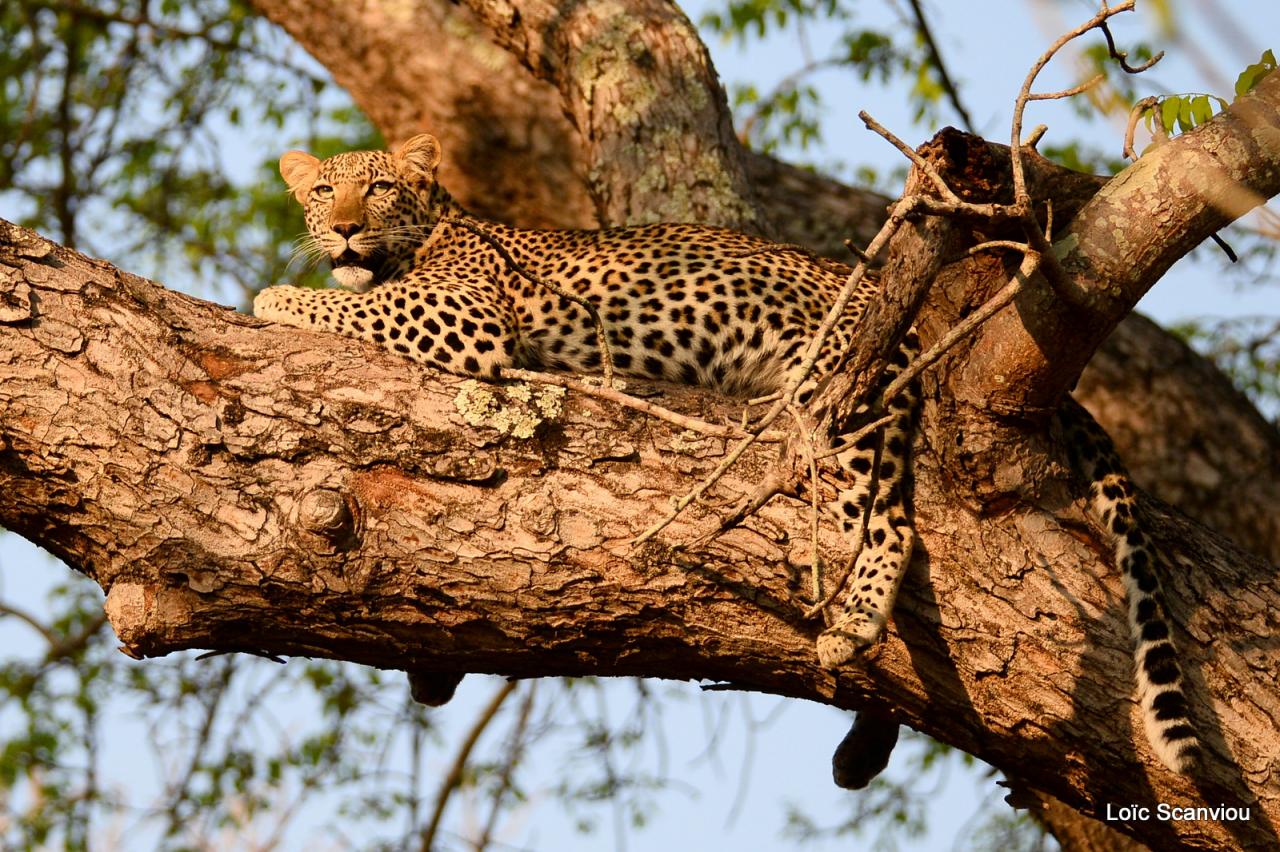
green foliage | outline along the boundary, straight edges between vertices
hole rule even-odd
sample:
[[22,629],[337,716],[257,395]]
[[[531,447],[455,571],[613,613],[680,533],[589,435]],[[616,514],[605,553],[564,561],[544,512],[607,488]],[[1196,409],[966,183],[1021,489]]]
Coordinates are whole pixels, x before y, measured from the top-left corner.
[[1231,378],[1234,384],[1249,396],[1258,407],[1280,422],[1280,318],[1273,315],[1237,317],[1228,319],[1206,318],[1183,323],[1170,329],[1208,357]]
[[1263,52],[1259,61],[1248,66],[1240,73],[1234,86],[1234,90],[1237,97],[1241,96],[1252,90],[1262,78],[1276,69],[1277,63],[1273,50],[1268,49]]
[[[1219,95],[1199,93],[1183,93],[1163,96],[1143,112],[1143,120],[1148,132],[1155,132],[1162,137],[1172,134],[1175,130],[1182,133],[1188,132],[1205,123],[1231,104]],[[1252,90],[1260,80],[1276,68],[1276,61],[1272,50],[1268,49],[1262,55],[1259,61],[1248,66],[1239,74],[1234,89],[1236,99]]]
[[744,124],[744,132],[748,138],[754,138],[759,150],[765,153],[775,154],[783,145],[804,151],[820,137],[821,101],[816,89],[808,84],[782,87],[763,97],[753,84],[732,87],[731,102],[736,111],[753,106],[753,111]]
[[705,14],[699,23],[703,27],[744,44],[753,39],[760,39],[797,21],[826,20],[846,20],[850,14],[837,0],[820,0],[816,2],[805,2],[801,0],[729,0],[721,11],[712,11]]
[[[278,31],[266,24],[241,0],[191,4],[158,3],[153,0],[100,0],[86,4],[22,0],[0,6],[0,132],[0,202],[6,215],[61,241],[191,291],[251,293],[288,276],[290,238],[299,231],[299,218],[271,174],[281,128],[336,147],[378,140],[370,127]],[[229,133],[250,144],[255,136],[263,139],[261,168],[250,172],[222,152]]]
[[[1101,74],[1105,83],[1092,89],[1083,97],[1072,98],[1069,102],[1079,116],[1089,119],[1099,118],[1118,106],[1135,102],[1139,97],[1138,88],[1145,80],[1145,76],[1126,73],[1111,55],[1107,45],[1102,41],[1092,41],[1081,48],[1080,56],[1079,83]],[[1150,61],[1156,52],[1151,45],[1143,41],[1124,45],[1127,61],[1134,67]]]
[[918,118],[932,115],[944,93],[922,41],[911,32],[905,35],[857,26],[851,6],[831,0],[728,0],[722,8],[705,13],[698,23],[706,32],[738,45],[784,33],[803,33],[807,28],[820,25],[839,29],[825,57],[807,57],[768,92],[753,84],[732,84],[730,101],[742,139],[756,150],[775,155],[785,148],[793,160],[820,139],[825,106],[817,88],[810,82],[818,73],[846,73],[866,82],[888,83],[899,76],[912,81],[910,97]]
[[1163,96],[1143,112],[1143,121],[1149,132],[1154,132],[1157,121],[1161,135],[1166,135],[1174,131],[1187,132],[1208,121],[1216,114],[1229,105],[1224,99],[1215,95],[1196,93]]

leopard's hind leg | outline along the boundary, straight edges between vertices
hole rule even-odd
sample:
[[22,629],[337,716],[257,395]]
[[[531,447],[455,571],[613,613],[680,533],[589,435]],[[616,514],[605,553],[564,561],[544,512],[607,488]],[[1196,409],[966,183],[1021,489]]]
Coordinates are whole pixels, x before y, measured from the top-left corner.
[[[894,417],[879,433],[872,433],[837,455],[846,485],[828,507],[858,554],[844,603],[832,625],[819,636],[817,647],[820,662],[826,667],[838,667],[878,639],[890,615],[905,568],[909,561],[915,538],[910,516],[909,463],[918,393],[914,383],[886,405]],[[914,333],[909,335],[881,377],[881,388],[892,382],[919,351]],[[867,414],[864,406],[854,417]]]

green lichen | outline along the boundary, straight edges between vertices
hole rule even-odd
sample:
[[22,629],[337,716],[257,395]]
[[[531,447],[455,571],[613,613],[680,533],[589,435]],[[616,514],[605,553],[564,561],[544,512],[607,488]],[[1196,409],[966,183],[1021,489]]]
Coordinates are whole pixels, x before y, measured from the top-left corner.
[[523,439],[532,437],[541,423],[555,419],[561,413],[565,389],[552,386],[536,386],[524,383],[507,386],[490,385],[474,380],[467,380],[460,385],[454,400],[455,406],[469,425],[492,428],[504,434]]

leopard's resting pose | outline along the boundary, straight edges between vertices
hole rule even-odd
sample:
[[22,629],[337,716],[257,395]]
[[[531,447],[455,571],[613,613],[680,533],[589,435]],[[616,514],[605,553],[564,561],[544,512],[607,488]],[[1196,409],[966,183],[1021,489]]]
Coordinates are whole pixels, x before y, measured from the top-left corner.
[[[423,134],[410,139],[394,152],[356,151],[321,160],[303,151],[288,151],[280,161],[281,174],[301,205],[312,240],[330,259],[335,279],[357,292],[276,286],[263,290],[254,301],[254,315],[297,327],[322,329],[361,338],[454,373],[496,379],[506,367],[596,372],[602,368],[594,321],[579,304],[541,288],[532,278],[547,280],[590,301],[599,312],[618,373],[705,386],[730,394],[758,396],[780,391],[802,368],[805,351],[851,270],[846,266],[731,230],[692,224],[663,224],[600,230],[532,231],[484,222],[483,229],[518,266],[461,221],[467,215],[434,178],[442,153],[436,138]],[[909,394],[885,403],[894,418],[883,430],[849,446],[838,433],[831,435],[842,483],[828,509],[853,546],[863,543],[838,615],[818,639],[817,652],[823,666],[839,667],[880,637],[915,540],[905,493],[915,399]],[[1184,768],[1197,741],[1190,727],[1151,565],[1151,549],[1133,522],[1133,490],[1104,437],[1079,426],[1086,438],[1095,512],[1118,538],[1117,556],[1126,577],[1148,733],[1161,759],[1175,769]],[[802,405],[848,345],[857,319],[874,293],[874,283],[861,286],[795,397]],[[892,382],[916,351],[913,334],[886,368],[882,383]]]

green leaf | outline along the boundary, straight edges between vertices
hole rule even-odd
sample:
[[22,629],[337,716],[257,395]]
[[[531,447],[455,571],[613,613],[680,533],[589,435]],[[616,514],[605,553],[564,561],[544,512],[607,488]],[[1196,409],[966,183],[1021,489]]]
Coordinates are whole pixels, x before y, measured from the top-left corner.
[[1206,122],[1212,118],[1214,111],[1212,103],[1210,99],[1207,95],[1199,95],[1192,99],[1191,104],[1191,112],[1194,123],[1197,126]]
[[1262,78],[1276,69],[1277,65],[1272,49],[1267,49],[1262,54],[1259,61],[1248,66],[1240,73],[1235,84],[1235,93],[1237,97],[1241,96],[1252,90]]
[[1181,108],[1182,100],[1179,96],[1171,96],[1164,99],[1160,104],[1161,114],[1161,122],[1166,131],[1172,133]]
[[1178,125],[1182,132],[1187,132],[1194,129],[1195,125],[1192,112],[1190,99],[1183,97],[1179,98],[1178,117]]

